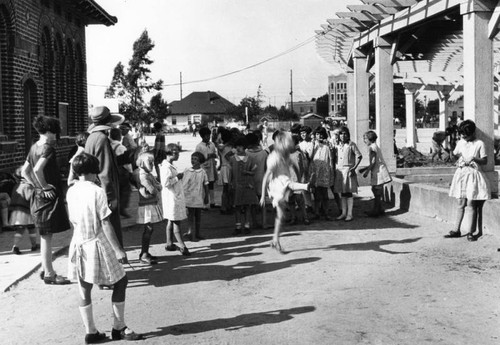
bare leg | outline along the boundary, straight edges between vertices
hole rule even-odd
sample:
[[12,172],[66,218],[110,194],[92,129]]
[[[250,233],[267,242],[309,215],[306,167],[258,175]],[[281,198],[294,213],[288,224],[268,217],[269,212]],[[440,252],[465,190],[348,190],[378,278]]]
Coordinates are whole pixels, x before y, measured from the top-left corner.
[[41,235],[41,262],[42,268],[46,277],[51,277],[55,275],[55,272],[53,268],[52,261],[52,234]]
[[168,220],[166,227],[166,246],[171,246],[173,243],[172,237],[173,225],[172,221]]
[[478,233],[476,234],[476,238],[478,238],[482,236],[483,234],[483,216],[482,212],[485,200],[478,200],[474,202],[476,202],[477,210],[477,229]]
[[179,249],[182,254],[186,256],[188,256],[190,255],[189,251],[186,246],[182,238],[181,232],[180,229],[180,221],[172,221],[173,225],[173,233],[179,245]]
[[271,243],[271,247],[275,249],[280,253],[283,254],[285,253],[281,247],[279,240],[283,221],[285,204],[283,203],[279,203],[278,207],[276,207],[276,213],[274,229],[273,238]]
[[455,226],[453,230],[455,231],[459,231],[461,230],[461,226],[463,219],[465,211],[465,208],[467,204],[467,199],[463,198],[459,198],[458,200],[457,198],[457,214],[455,220]]

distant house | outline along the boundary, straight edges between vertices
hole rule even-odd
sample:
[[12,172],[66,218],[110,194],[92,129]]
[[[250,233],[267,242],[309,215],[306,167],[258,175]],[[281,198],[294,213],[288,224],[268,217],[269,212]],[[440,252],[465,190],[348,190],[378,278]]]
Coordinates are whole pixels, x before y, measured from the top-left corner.
[[196,123],[200,124],[204,117],[208,122],[212,121],[217,117],[221,118],[226,117],[227,110],[231,109],[235,105],[215,92],[211,91],[207,91],[203,92],[193,92],[181,100],[170,102],[169,107],[170,112],[165,121],[168,127],[182,130],[188,128],[191,124]]
[[[316,113],[317,111],[317,107],[315,99],[314,101],[301,101],[293,102],[293,111],[301,116],[310,113]],[[287,109],[291,109],[291,103],[286,101],[286,105],[285,105]]]
[[324,117],[314,113],[310,113],[305,115],[300,118],[300,124],[303,126],[307,126],[313,129],[314,129],[322,124],[321,123],[324,119]]

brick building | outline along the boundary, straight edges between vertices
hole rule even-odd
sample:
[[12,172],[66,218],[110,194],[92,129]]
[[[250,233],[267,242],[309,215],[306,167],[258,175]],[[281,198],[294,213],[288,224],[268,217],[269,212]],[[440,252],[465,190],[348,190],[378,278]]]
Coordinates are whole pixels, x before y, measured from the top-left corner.
[[62,127],[61,139],[58,143],[58,156],[63,157],[74,143],[73,137],[77,132],[87,130],[87,95],[85,33],[85,26],[95,24],[111,26],[117,22],[116,17],[111,16],[93,0],[0,0],[0,171],[11,171],[23,163],[36,134],[31,124],[34,117],[40,114],[59,117]]

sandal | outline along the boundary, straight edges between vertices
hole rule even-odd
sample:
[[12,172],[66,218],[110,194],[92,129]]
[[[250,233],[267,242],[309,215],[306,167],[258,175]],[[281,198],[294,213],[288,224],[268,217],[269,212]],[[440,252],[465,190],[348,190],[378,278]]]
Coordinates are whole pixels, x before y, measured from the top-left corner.
[[461,232],[457,230],[458,231],[450,231],[448,234],[444,235],[444,238],[460,238],[461,236]]

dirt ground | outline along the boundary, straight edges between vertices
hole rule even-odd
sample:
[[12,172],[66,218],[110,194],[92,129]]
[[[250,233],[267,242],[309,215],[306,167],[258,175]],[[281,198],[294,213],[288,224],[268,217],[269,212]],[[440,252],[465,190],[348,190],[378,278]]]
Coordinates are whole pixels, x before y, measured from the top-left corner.
[[[202,233],[207,239],[196,243],[187,242],[193,256],[185,258],[178,253],[164,251],[164,226],[155,226],[151,252],[161,258],[158,265],[149,267],[138,262],[141,229],[133,226],[124,232],[125,244],[132,268],[127,268],[129,283],[127,294],[126,321],[131,328],[145,335],[146,344],[369,344],[500,344],[499,300],[500,254],[497,250],[500,244],[496,237],[487,234],[477,242],[469,242],[465,239],[444,239],[442,235],[450,230],[451,225],[437,220],[391,209],[385,217],[373,219],[362,216],[370,207],[369,197],[356,198],[353,222],[317,221],[310,225],[286,226],[281,243],[290,252],[283,256],[268,248],[272,230],[254,230],[250,236],[231,237],[234,221],[232,216],[219,214],[217,209],[202,213]],[[45,286],[36,273],[7,292],[0,294],[0,344],[82,344],[85,332],[78,310],[78,285]],[[99,330],[110,334],[112,324],[110,292],[94,288],[93,295],[95,321]],[[61,273],[66,273],[67,256],[55,259],[55,269]]]

